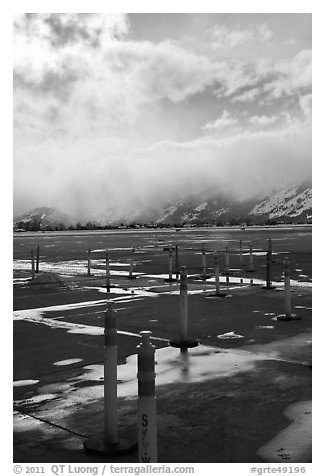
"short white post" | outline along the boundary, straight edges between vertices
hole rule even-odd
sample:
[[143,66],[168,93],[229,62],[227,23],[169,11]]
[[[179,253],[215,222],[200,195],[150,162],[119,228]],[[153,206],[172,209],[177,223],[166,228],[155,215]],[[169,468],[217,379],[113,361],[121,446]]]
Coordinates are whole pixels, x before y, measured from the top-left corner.
[[130,262],[129,275],[129,279],[132,279],[133,278],[133,274],[134,258],[135,249],[133,246],[132,248]]
[[254,271],[253,262],[253,251],[252,244],[249,245],[250,249],[249,264],[248,270],[247,268],[247,272],[252,272]]
[[214,252],[214,258],[215,276],[215,291],[217,295],[220,294],[220,276],[218,259],[217,252]]
[[33,280],[35,277],[35,262],[34,255],[34,251],[32,248],[31,253],[31,276]]
[[173,247],[169,246],[169,262],[168,260],[169,266],[169,281],[172,281],[172,252],[173,254],[172,249],[172,248]]
[[206,258],[205,245],[206,244],[202,243],[202,267],[203,279],[206,280]]
[[106,286],[107,292],[110,292],[110,269],[109,260],[108,249],[106,249],[105,252],[106,271]]
[[225,273],[228,274],[229,274],[229,250],[228,246],[226,246],[225,259]]
[[153,463],[158,463],[157,432],[157,419],[156,408],[155,385],[155,348],[150,341],[151,331],[141,331],[142,342],[137,346],[138,352],[138,371],[137,375],[138,381],[138,463],[144,463],[148,462]]
[[271,258],[271,254],[270,249],[269,249],[266,254],[266,285],[261,287],[264,289],[270,290],[275,289],[275,285],[274,287],[271,283],[271,262],[272,264]]
[[104,345],[104,440],[106,445],[114,445],[118,443],[118,430],[117,407],[117,339],[116,316],[116,312],[112,307],[111,303],[107,303],[107,308],[105,316]]
[[253,255],[252,244],[250,244],[250,269],[253,269]]
[[243,263],[243,253],[242,244],[242,240],[240,240],[239,245],[240,255],[239,253],[240,265],[244,264]]
[[176,278],[178,281],[180,271],[179,264],[179,247],[177,244],[175,247],[175,266]]
[[37,245],[36,256],[36,273],[39,273],[39,265],[40,251],[40,247],[41,246]]
[[181,267],[180,280],[180,341],[185,343],[188,339],[188,283],[186,266]]
[[285,303],[285,316],[290,319],[292,317],[291,312],[291,297],[290,284],[290,280],[289,263],[288,258],[284,258],[284,283]]
[[92,275],[91,274],[91,249],[89,248],[87,252],[87,268],[88,276]]

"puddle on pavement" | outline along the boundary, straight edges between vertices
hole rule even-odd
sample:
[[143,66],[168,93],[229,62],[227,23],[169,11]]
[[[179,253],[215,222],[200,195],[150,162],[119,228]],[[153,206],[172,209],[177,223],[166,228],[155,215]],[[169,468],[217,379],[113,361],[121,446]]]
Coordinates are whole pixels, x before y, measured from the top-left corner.
[[[195,383],[233,375],[240,372],[244,372],[253,369],[258,361],[268,359],[264,355],[260,354],[255,355],[246,351],[221,349],[205,346],[200,346],[182,354],[178,348],[166,347],[156,350],[155,356],[156,386],[160,386],[173,383]],[[103,398],[103,376],[104,372],[103,365],[96,364],[86,366],[81,368],[82,374],[68,378],[63,381],[38,387],[39,394],[26,400],[16,401],[16,405],[23,405],[37,403],[42,403],[46,406],[45,410],[51,412],[55,411],[54,406],[70,406],[80,403],[85,404],[89,401]],[[117,391],[119,397],[130,398],[135,398],[138,392],[137,381],[137,353],[128,357],[125,364],[119,365],[117,369],[118,384]],[[60,396],[60,402],[48,402]]]

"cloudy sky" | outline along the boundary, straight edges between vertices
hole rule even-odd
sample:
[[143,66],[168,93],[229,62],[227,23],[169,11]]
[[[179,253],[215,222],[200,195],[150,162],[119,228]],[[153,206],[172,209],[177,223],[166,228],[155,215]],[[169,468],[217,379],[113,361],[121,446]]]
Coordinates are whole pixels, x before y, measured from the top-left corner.
[[126,209],[160,205],[168,200],[213,187],[238,198],[255,195],[311,176],[311,14],[87,14],[15,14],[14,29],[14,215],[38,206],[52,206],[82,218],[94,218],[107,208]]

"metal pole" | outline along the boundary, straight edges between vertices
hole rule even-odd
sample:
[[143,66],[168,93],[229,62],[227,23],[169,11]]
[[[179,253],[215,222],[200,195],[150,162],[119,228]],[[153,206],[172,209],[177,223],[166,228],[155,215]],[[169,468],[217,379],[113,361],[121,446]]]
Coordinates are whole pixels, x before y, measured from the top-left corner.
[[132,248],[130,261],[129,276],[130,280],[133,276],[133,272],[134,258],[135,249],[133,246]]
[[288,258],[284,258],[284,282],[285,302],[285,315],[288,319],[292,317],[291,312],[291,299],[290,284],[290,280],[289,263]]
[[243,257],[242,250],[243,252],[242,247],[242,240],[240,240],[239,244],[240,252],[240,256],[239,254],[240,260],[240,265],[244,264],[243,263]]
[[225,273],[228,274],[229,274],[229,250],[228,246],[226,246],[225,261]]
[[205,245],[206,244],[202,243],[202,265],[203,275],[203,279],[206,280],[206,260]]
[[180,342],[184,342],[188,340],[188,284],[186,267],[181,267],[180,282]]
[[33,280],[35,277],[35,264],[34,255],[34,251],[32,248],[31,253],[31,274]]
[[271,254],[270,250],[269,250],[266,255],[266,287],[269,288],[271,287]]
[[39,273],[39,263],[40,251],[40,247],[38,244],[36,252],[36,273]]
[[215,291],[217,295],[220,294],[220,283],[219,266],[217,252],[215,252],[214,254],[214,258],[215,276]]
[[109,262],[108,249],[106,249],[105,252],[106,270],[106,287],[108,294],[110,291],[110,267]]
[[172,248],[173,247],[169,246],[169,281],[172,281]]
[[253,255],[252,244],[250,244],[250,268],[252,271],[253,267]]
[[249,267],[247,268],[247,272],[253,272],[255,271],[253,265],[253,253],[252,244],[250,244],[250,250],[249,263]]
[[88,272],[88,276],[92,275],[91,274],[91,250],[89,247],[87,254],[88,252],[88,262],[87,266]]
[[180,272],[179,261],[179,247],[177,244],[175,247],[175,257],[176,279],[178,280]]
[[114,445],[118,443],[118,430],[117,407],[117,340],[116,315],[111,303],[107,303],[107,308],[105,316],[104,345],[104,440],[106,445]]
[[137,376],[138,380],[138,462],[142,463],[147,462],[154,463],[158,463],[157,432],[156,399],[155,394],[155,348],[150,341],[151,331],[140,331],[142,341],[138,347],[138,372]]

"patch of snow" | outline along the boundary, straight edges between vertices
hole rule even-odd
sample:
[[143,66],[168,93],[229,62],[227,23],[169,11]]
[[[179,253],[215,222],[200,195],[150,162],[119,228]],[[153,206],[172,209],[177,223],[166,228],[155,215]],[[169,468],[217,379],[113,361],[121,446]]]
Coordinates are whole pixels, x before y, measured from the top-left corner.
[[195,208],[193,209],[198,212],[205,210],[208,204],[207,202],[203,202],[203,203],[199,205]]

